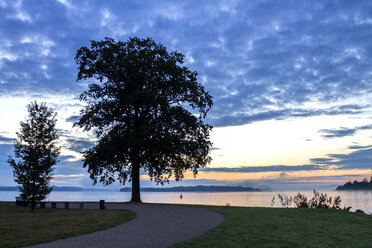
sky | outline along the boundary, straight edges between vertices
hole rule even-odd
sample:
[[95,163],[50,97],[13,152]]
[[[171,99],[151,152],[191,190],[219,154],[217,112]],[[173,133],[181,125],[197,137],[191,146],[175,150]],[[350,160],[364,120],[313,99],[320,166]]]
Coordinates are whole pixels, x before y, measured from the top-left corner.
[[[33,101],[44,102],[58,114],[57,124],[62,152],[54,172],[53,185],[91,187],[92,183],[86,170],[82,165],[82,152],[94,145],[94,133],[87,133],[73,126],[84,104],[77,98],[87,87],[90,81],[76,82],[78,69],[74,59],[77,50],[83,46],[89,46],[91,40],[102,40],[107,36],[124,42],[130,37],[151,38],[167,47],[168,51],[179,51],[185,55],[184,66],[198,73],[198,80],[213,97],[214,104],[205,121],[214,127],[211,133],[213,163],[200,171],[195,179],[189,172],[181,183],[172,181],[165,187],[201,185],[235,185],[255,187],[270,190],[294,190],[331,189],[350,180],[372,176],[372,1],[269,1],[221,1],[217,0],[151,1],[129,0],[125,1],[57,0],[0,0],[0,186],[15,185],[11,168],[7,162],[8,156],[13,156],[13,143],[20,124],[27,116],[26,105]],[[146,175],[142,174],[141,187],[156,187]],[[118,182],[108,188],[122,187]]]

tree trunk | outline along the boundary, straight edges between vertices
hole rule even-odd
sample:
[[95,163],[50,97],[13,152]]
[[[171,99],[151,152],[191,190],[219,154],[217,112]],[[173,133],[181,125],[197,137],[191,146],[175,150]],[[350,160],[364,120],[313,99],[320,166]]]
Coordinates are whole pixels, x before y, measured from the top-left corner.
[[33,212],[35,207],[35,198],[33,195],[31,202],[31,212]]
[[131,202],[140,203],[142,202],[140,196],[140,164],[137,162],[133,162],[132,173],[131,178],[132,176],[132,195]]

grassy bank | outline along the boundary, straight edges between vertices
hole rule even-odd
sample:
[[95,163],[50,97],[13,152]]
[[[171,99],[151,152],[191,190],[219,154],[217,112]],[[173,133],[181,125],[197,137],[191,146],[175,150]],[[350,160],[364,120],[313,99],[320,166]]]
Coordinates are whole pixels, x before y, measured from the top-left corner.
[[372,243],[372,216],[328,209],[291,209],[267,208],[218,207],[207,206],[203,208],[222,213],[225,217],[225,221],[219,226],[203,235],[188,241],[172,246],[175,247],[250,247],[344,247],[371,247]]
[[59,239],[88,233],[108,228],[130,220],[135,217],[135,213],[128,210],[79,210],[71,209],[67,210],[63,209],[38,209],[32,214],[29,208],[19,207],[14,207],[14,203],[4,202],[0,202],[0,247],[9,248],[41,243]]

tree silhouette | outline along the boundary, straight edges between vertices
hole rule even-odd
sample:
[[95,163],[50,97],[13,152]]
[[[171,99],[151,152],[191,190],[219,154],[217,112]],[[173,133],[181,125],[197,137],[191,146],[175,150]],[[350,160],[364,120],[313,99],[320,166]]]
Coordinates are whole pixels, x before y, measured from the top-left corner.
[[28,119],[24,122],[20,123],[21,128],[17,135],[15,142],[14,149],[15,157],[20,159],[20,161],[16,161],[10,156],[8,162],[13,168],[13,173],[15,180],[18,184],[22,185],[20,189],[22,198],[31,203],[31,211],[34,211],[35,203],[46,198],[46,197],[53,189],[48,185],[52,177],[53,166],[57,163],[58,154],[60,149],[54,144],[58,137],[55,127],[56,123],[56,114],[43,103],[39,104],[36,101],[27,105],[28,111]]
[[368,178],[363,178],[362,181],[358,182],[360,181],[355,180],[352,182],[350,181],[341,186],[338,186],[336,190],[372,190],[372,177],[371,177],[369,182],[367,179]]
[[169,178],[173,175],[177,181],[182,180],[185,170],[192,170],[195,176],[199,168],[211,162],[209,155],[211,144],[209,140],[210,125],[204,124],[203,120],[213,104],[212,98],[201,84],[197,82],[197,73],[181,66],[184,56],[178,52],[167,52],[166,48],[150,39],[131,38],[125,42],[116,42],[109,37],[102,41],[91,41],[91,48],[83,47],[78,50],[75,59],[79,67],[77,81],[90,78],[96,78],[96,83],[89,84],[89,90],[81,94],[80,99],[89,103],[81,112],[82,118],[74,124],[89,131],[94,128],[99,139],[98,143],[84,154],[85,158],[84,167],[87,167],[94,184],[99,181],[107,185],[117,180],[124,184],[128,181],[132,181],[132,202],[141,202],[140,193],[140,168],[143,168],[156,183],[169,182]]

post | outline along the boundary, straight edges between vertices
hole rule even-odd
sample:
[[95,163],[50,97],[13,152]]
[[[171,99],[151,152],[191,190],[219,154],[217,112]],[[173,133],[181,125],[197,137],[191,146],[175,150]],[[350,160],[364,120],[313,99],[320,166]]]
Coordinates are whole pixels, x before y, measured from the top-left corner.
[[25,201],[20,197],[16,197],[16,206],[25,206]]
[[33,195],[31,202],[31,211],[33,212],[36,206],[36,203],[35,198]]
[[100,200],[100,210],[102,210],[106,209],[105,202],[105,200]]

